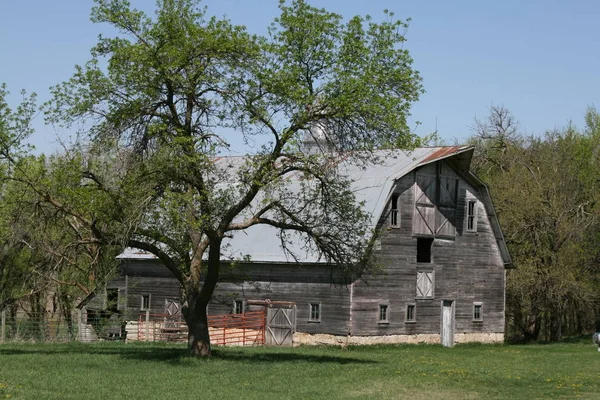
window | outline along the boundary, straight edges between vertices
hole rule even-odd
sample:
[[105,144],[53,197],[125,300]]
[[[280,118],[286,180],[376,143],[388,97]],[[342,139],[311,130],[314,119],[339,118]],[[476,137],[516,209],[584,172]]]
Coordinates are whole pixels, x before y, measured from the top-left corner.
[[468,200],[467,205],[467,232],[476,232],[477,230],[477,201],[475,200]]
[[434,272],[432,271],[430,272],[417,272],[416,295],[417,298],[434,298]]
[[390,221],[390,225],[394,227],[398,227],[400,226],[399,203],[399,196],[398,194],[394,194],[392,195],[391,204]]
[[309,322],[320,322],[321,318],[321,304],[319,303],[310,303],[309,306]]
[[150,310],[150,308],[151,300],[150,295],[142,295],[141,298],[141,310]]
[[406,306],[405,322],[407,323],[416,322],[416,305],[414,304],[410,304]]
[[235,300],[234,302],[233,309],[233,313],[236,314],[240,314],[244,313],[244,301],[242,300]]
[[379,323],[388,323],[389,321],[388,316],[388,312],[389,308],[388,305],[379,305]]
[[433,238],[417,238],[417,263],[431,263],[431,255],[432,251],[431,251],[433,243]]
[[475,302],[473,306],[473,321],[478,322],[482,322],[483,320],[483,314],[482,303],[480,302]]

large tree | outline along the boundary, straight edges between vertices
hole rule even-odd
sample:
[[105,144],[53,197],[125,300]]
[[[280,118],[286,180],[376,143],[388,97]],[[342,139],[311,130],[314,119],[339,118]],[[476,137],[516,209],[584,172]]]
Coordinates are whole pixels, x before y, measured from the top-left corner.
[[[342,154],[359,162],[373,162],[372,149],[415,146],[417,139],[406,124],[410,106],[422,93],[421,80],[404,45],[407,24],[386,11],[384,22],[376,23],[369,17],[354,17],[346,21],[339,15],[312,7],[302,0],[280,3],[280,16],[274,20],[266,37],[255,36],[225,19],[210,18],[195,0],[159,0],[154,18],[132,8],[126,0],[96,0],[91,19],[117,27],[120,36],[100,39],[87,65],[78,67],[72,79],[53,88],[54,98],[46,107],[50,121],[83,128],[80,142],[90,160],[111,158],[120,164],[118,184],[94,172],[94,162],[83,163],[81,170],[86,183],[111,196],[110,217],[78,218],[103,245],[119,244],[126,235],[127,245],[155,254],[182,284],[184,300],[183,313],[189,328],[189,347],[192,355],[211,355],[206,308],[217,283],[224,243],[235,232],[265,223],[279,230],[283,248],[292,253],[289,241],[301,237],[306,251],[312,249],[342,268],[350,268],[364,257],[366,217],[350,189],[350,182],[333,166]],[[235,165],[217,158],[244,143],[252,155],[237,159]],[[290,174],[301,176],[300,192],[290,190],[287,184]],[[144,211],[139,219],[129,217],[137,202]],[[313,147],[303,144],[308,139],[313,141]],[[68,210],[67,200],[61,206]]]

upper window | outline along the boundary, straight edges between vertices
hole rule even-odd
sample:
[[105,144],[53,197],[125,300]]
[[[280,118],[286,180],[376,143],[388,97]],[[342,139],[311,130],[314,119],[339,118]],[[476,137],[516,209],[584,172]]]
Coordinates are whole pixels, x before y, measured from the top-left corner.
[[391,204],[390,221],[390,225],[394,227],[399,227],[400,225],[399,204],[399,196],[398,194],[394,194],[392,195]]
[[240,314],[244,313],[244,304],[243,300],[235,300],[234,303],[234,314]]
[[429,272],[417,272],[416,295],[417,298],[434,298],[434,271]]
[[467,205],[467,229],[465,229],[469,232],[476,232],[477,230],[477,201],[475,200],[468,200]]
[[321,304],[319,303],[310,303],[309,306],[309,321],[312,322],[320,322],[321,318]]
[[431,263],[431,255],[432,251],[431,251],[433,243],[433,238],[417,238],[417,263]]
[[141,310],[150,310],[150,295],[142,295],[141,298]]
[[385,323],[389,322],[389,306],[387,305],[379,305],[379,323]]
[[483,321],[483,314],[482,303],[480,302],[475,302],[473,306],[473,321],[479,322]]

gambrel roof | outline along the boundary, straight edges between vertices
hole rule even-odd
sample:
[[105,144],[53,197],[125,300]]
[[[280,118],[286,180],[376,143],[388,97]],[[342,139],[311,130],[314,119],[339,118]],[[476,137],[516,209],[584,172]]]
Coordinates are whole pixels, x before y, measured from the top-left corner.
[[[482,182],[468,171],[473,153],[473,146],[418,147],[412,151],[398,150],[381,150],[374,152],[380,162],[360,166],[348,161],[342,161],[338,166],[339,170],[352,181],[352,189],[358,202],[363,202],[365,211],[370,215],[370,228],[375,228],[385,209],[396,181],[421,166],[443,159],[449,159],[460,174],[474,186],[482,189],[484,203],[506,268],[512,267],[512,263],[486,187]],[[223,242],[225,251],[222,257],[226,260],[243,259],[255,262],[276,263],[297,262],[282,247],[277,228],[267,225],[255,225],[245,230],[239,231]],[[302,242],[298,236],[298,243],[293,242],[287,247],[297,255],[303,255],[298,261],[306,263],[323,263],[328,262],[315,252],[306,251],[302,247]],[[153,255],[133,249],[127,249],[118,257],[124,259],[153,259]],[[290,191],[300,190],[299,180],[289,179]],[[223,162],[242,162],[243,158],[239,157],[235,161],[226,157],[219,160]]]

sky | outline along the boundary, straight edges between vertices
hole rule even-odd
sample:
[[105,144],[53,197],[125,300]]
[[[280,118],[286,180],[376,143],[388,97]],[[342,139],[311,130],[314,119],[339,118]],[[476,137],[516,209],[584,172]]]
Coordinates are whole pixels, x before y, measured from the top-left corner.
[[[586,108],[600,102],[600,1],[594,0],[506,0],[502,1],[440,0],[308,0],[310,4],[336,12],[347,18],[369,14],[376,20],[382,18],[384,9],[390,9],[399,19],[411,18],[406,45],[414,60],[414,68],[421,72],[426,92],[412,108],[411,122],[420,136],[436,131],[447,144],[461,143],[470,136],[475,117],[484,118],[491,105],[503,105],[514,114],[525,134],[536,134],[562,127],[571,122],[581,128]],[[21,89],[38,94],[40,102],[49,100],[49,87],[71,78],[76,64],[85,64],[99,34],[115,33],[107,25],[93,24],[88,18],[93,0],[0,0],[0,82],[5,82],[12,93],[8,101],[16,107]],[[278,13],[278,0],[204,0],[210,14],[229,17],[233,23],[245,25],[251,33],[266,34],[266,28]],[[44,124],[41,114],[34,123],[36,131],[31,140],[39,152],[51,153],[60,149],[57,137],[67,140],[69,133]],[[151,0],[129,0],[134,7],[152,13],[155,3]]]

